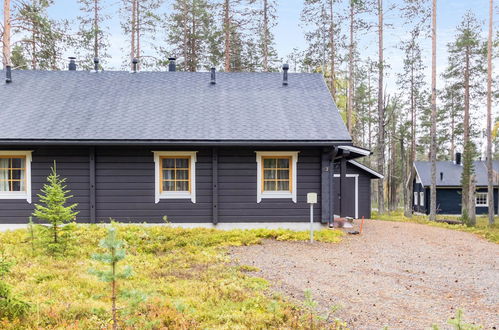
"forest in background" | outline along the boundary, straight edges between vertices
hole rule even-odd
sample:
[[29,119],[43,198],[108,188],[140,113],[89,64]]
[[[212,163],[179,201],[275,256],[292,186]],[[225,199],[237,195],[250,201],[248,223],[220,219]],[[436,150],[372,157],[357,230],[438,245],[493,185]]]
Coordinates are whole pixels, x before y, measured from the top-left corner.
[[[106,69],[113,37],[109,31],[110,16],[119,16],[122,35],[126,37],[128,46],[123,52],[121,69],[130,69],[131,59],[138,58],[140,70],[166,70],[171,56],[178,58],[178,71],[207,71],[211,66],[221,71],[279,71],[283,63],[289,63],[291,71],[322,73],[356,145],[372,150],[374,155],[362,161],[385,175],[385,179],[374,185],[374,203],[381,213],[403,207],[410,216],[412,201],[412,163],[416,160],[430,160],[432,150],[436,160],[453,160],[456,152],[463,152],[463,212],[466,216],[474,207],[473,160],[484,160],[487,135],[493,140],[495,153],[491,158],[498,159],[499,143],[494,130],[488,135],[485,122],[487,97],[491,97],[491,103],[496,105],[499,95],[493,72],[491,90],[487,93],[488,53],[493,54],[491,61],[497,61],[496,49],[499,42],[499,32],[491,33],[493,52],[488,51],[487,32],[489,21],[481,21],[473,11],[472,4],[455,28],[453,40],[446,45],[447,65],[432,96],[429,72],[434,73],[426,63],[432,52],[426,45],[429,38],[438,37],[438,28],[432,31],[432,5],[437,5],[437,0],[304,0],[299,24],[305,36],[306,48],[295,48],[290,54],[278,54],[275,43],[274,30],[279,21],[277,7],[284,5],[284,1],[270,0],[119,0],[110,13],[107,0],[78,0],[80,12],[76,20],[61,20],[50,16],[50,8],[55,5],[53,0],[6,0],[10,10],[9,56],[6,55],[5,22],[0,26],[3,43],[3,65],[9,64],[15,69],[66,70],[68,50],[72,50],[80,69],[93,69],[93,58],[99,57],[101,68]],[[403,67],[397,72],[391,72],[391,61],[384,43],[385,31],[401,29],[401,40],[396,46],[403,55]],[[365,40],[374,41],[378,50],[374,53],[365,51]],[[386,23],[386,15],[397,16],[403,27]],[[387,71],[390,75],[394,88],[387,88]],[[498,12],[491,2],[490,18]],[[493,122],[498,122],[497,113],[493,113]]]

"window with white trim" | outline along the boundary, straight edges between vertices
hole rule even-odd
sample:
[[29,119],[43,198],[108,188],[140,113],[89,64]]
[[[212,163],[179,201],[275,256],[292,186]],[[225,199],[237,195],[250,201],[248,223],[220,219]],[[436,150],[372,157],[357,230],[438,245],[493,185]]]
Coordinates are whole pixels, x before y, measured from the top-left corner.
[[31,204],[31,151],[0,151],[0,199],[25,199]]
[[476,194],[476,207],[487,207],[488,205],[488,203],[487,192],[479,192],[477,193]]
[[424,206],[424,192],[422,191],[421,190],[419,200],[420,206]]
[[418,192],[414,192],[414,202],[413,200],[414,205],[418,205],[417,198],[418,200]]
[[195,171],[196,157],[196,152],[188,151],[154,151],[155,171],[155,202],[157,203],[162,199],[190,199],[194,204],[196,201]]
[[292,199],[293,202],[297,202],[296,196],[297,186],[297,166],[298,152],[287,152],[279,151],[273,152],[269,151],[256,152],[257,168],[257,200],[258,204],[263,198],[287,198]]

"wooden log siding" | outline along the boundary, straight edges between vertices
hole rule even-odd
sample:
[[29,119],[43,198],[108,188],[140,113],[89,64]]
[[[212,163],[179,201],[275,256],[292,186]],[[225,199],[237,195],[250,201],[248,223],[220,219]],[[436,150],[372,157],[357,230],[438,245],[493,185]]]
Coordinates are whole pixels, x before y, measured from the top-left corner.
[[[307,192],[317,192],[321,202],[321,161],[322,148],[300,148],[297,166],[297,204],[290,199],[264,199],[258,204],[256,191],[257,169],[255,148],[237,147],[218,148],[217,168],[214,172],[213,148],[183,148],[179,149],[151,147],[40,147],[26,146],[10,148],[14,150],[33,150],[32,173],[33,204],[29,204],[24,200],[0,200],[0,223],[26,223],[33,210],[33,206],[39,199],[37,197],[55,159],[59,175],[68,179],[67,185],[74,197],[71,202],[78,203],[78,222],[91,222],[93,218],[91,210],[93,190],[95,190],[95,222],[109,222],[111,218],[123,222],[152,222],[161,223],[164,215],[172,222],[213,222],[217,213],[219,222],[299,222],[308,221],[309,209],[306,199]],[[192,203],[190,199],[162,199],[159,203],[155,204],[155,181],[153,150],[164,150],[197,151],[196,174],[196,203]],[[321,221],[321,203],[314,205],[315,221]],[[270,151],[297,151],[290,148],[266,148]],[[213,206],[217,201],[212,194],[218,190],[218,205],[216,214]],[[92,190],[92,174],[95,165],[95,184]],[[218,183],[215,188],[213,177],[215,171],[218,177]]]
[[78,204],[77,210],[79,213],[77,217],[79,221],[89,222],[90,218],[90,201],[89,178],[90,174],[89,163],[89,148],[61,147],[51,148],[47,147],[41,148],[32,147],[15,147],[9,149],[16,150],[33,150],[31,167],[32,173],[32,205],[25,200],[10,200],[8,199],[0,200],[0,223],[27,223],[29,217],[33,211],[34,204],[39,203],[39,199],[37,195],[41,193],[41,189],[46,182],[46,178],[50,173],[50,169],[53,165],[55,159],[57,162],[57,171],[59,175],[68,179],[66,186],[74,196],[70,201]]

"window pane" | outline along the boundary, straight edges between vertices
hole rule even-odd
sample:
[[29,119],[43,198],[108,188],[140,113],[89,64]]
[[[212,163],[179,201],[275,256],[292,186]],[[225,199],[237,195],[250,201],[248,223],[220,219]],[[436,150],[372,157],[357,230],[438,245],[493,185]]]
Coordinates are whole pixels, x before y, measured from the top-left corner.
[[175,166],[175,159],[171,158],[164,158],[163,161],[163,166],[161,167],[166,168],[174,168]]
[[24,168],[24,158],[12,158],[12,168]]
[[188,180],[189,177],[188,172],[189,174],[188,170],[177,170],[176,173],[176,179],[179,180]]
[[277,184],[277,190],[282,191],[289,191],[289,181],[278,181]]
[[264,181],[264,191],[275,191],[276,187],[276,185],[275,181]]
[[9,179],[16,180],[20,180],[22,177],[22,170],[13,170],[9,171],[10,176]]
[[176,181],[176,187],[177,187],[176,191],[188,191],[189,189],[188,181]]
[[264,158],[264,168],[275,168],[276,166],[276,159]]
[[174,179],[174,170],[163,170],[163,179],[166,180],[170,180]]
[[3,180],[4,177],[7,177],[2,174],[4,174],[1,169],[0,172],[0,191],[9,191],[9,182],[7,180]]
[[176,167],[179,168],[188,168],[189,166],[189,159],[181,158],[177,158],[176,161]]
[[289,179],[289,170],[278,170],[277,173],[277,179]]
[[278,166],[276,167],[283,168],[289,168],[289,159],[278,159],[277,162]]
[[174,188],[174,182],[172,181],[164,181],[163,184],[163,191],[172,191],[176,190]]
[[19,181],[12,181],[12,191],[21,191],[21,182]]
[[264,178],[267,179],[275,179],[276,177],[275,178],[276,174],[276,171],[274,170],[264,170]]

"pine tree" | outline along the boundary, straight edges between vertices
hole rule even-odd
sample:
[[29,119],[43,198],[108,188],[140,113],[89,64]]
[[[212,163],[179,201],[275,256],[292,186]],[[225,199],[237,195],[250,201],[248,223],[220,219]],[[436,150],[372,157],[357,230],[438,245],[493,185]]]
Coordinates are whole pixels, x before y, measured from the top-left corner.
[[124,267],[122,271],[119,271],[118,267],[118,263],[124,259],[126,255],[126,252],[124,248],[124,242],[117,239],[116,229],[112,226],[108,231],[106,238],[101,240],[99,246],[107,251],[106,253],[98,254],[94,254],[91,258],[109,266],[110,270],[99,270],[91,269],[90,273],[97,276],[102,282],[110,283],[111,287],[111,293],[113,329],[118,329],[117,307],[116,303],[118,295],[118,280],[130,278],[132,275],[132,268],[129,266]]
[[79,212],[73,210],[77,207],[77,204],[66,205],[69,199],[73,197],[70,192],[65,184],[66,180],[65,177],[61,179],[56,170],[56,162],[51,169],[51,173],[47,178],[47,184],[45,184],[41,190],[42,194],[38,194],[41,204],[35,204],[35,209],[32,215],[39,219],[47,221],[51,224],[51,231],[54,245],[55,244],[59,243],[59,226],[72,220],[73,220]]
[[[464,150],[463,157],[462,188],[462,212],[465,219],[474,213],[469,201],[473,198],[475,192],[472,188],[473,168],[473,162],[476,152],[475,146],[472,140],[473,135],[472,126],[471,110],[480,104],[484,96],[483,76],[486,72],[484,67],[485,57],[485,50],[484,43],[481,37],[481,28],[479,23],[475,16],[472,12],[467,12],[457,29],[456,39],[448,45],[449,61],[449,66],[446,72],[448,79],[458,86],[463,99],[464,116],[463,127],[463,146]],[[469,224],[474,224],[474,219],[469,219]]]
[[65,63],[62,58],[62,54],[67,44],[71,42],[70,36],[64,32],[68,30],[68,21],[57,21],[49,18],[48,13],[48,9],[54,2],[50,0],[23,0],[16,3],[14,7],[14,16],[13,21],[15,21],[14,32],[22,36],[18,43],[22,48],[24,58],[28,59],[31,69],[54,70],[60,69]]
[[[208,0],[176,0],[173,4],[171,14],[167,16],[167,44],[172,46],[170,49],[160,48],[160,52],[170,57],[172,54],[183,58],[183,62],[179,63],[178,70],[195,72],[203,68],[207,69],[219,63],[213,62],[214,57],[219,56],[219,52],[214,44],[219,36],[219,30],[213,28],[214,24],[214,18],[212,12],[215,8]],[[166,59],[161,59],[159,65],[165,66],[167,63]],[[214,49],[215,53],[211,53]]]
[[[385,150],[385,109],[383,92],[384,86],[383,84],[384,72],[383,37],[384,26],[383,17],[384,19],[383,0],[377,0],[378,24],[378,97],[377,101],[378,105],[378,169],[380,173],[384,174]],[[378,209],[381,214],[385,213],[384,198],[384,179],[378,179]],[[351,0],[351,7],[354,0]],[[351,102],[349,102],[350,106],[351,107]],[[353,69],[349,69],[350,72]],[[352,83],[350,78],[350,84]]]
[[93,62],[94,58],[98,58],[101,68],[106,59],[110,57],[107,51],[109,47],[109,35],[104,26],[105,21],[109,19],[109,15],[103,14],[103,0],[78,0],[80,4],[80,11],[84,14],[78,17],[79,25],[79,30],[77,33],[76,44],[78,51],[78,57],[80,60],[84,69],[92,69],[94,66]]
[[486,130],[487,140],[486,156],[487,166],[488,190],[488,213],[489,225],[493,225],[495,221],[494,216],[494,212],[495,208],[494,203],[494,188],[492,156],[492,73],[493,69],[492,64],[492,49],[493,27],[493,0],[489,0],[489,22],[488,31],[487,54],[487,126]]
[[278,69],[276,65],[277,61],[277,52],[274,47],[274,37],[271,29],[276,26],[277,22],[277,0],[260,0],[256,2],[259,8],[255,9],[258,19],[255,20],[256,24],[256,29],[258,50],[256,56],[258,69],[265,72],[274,71]]

